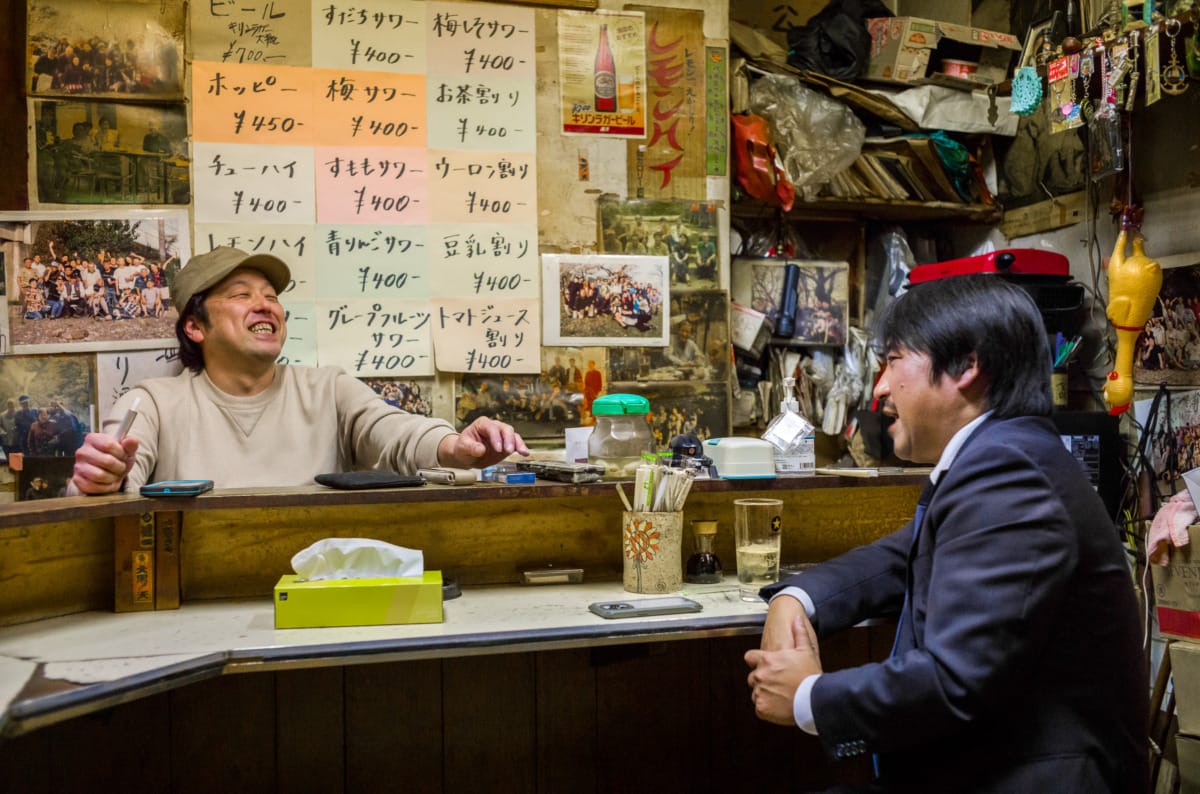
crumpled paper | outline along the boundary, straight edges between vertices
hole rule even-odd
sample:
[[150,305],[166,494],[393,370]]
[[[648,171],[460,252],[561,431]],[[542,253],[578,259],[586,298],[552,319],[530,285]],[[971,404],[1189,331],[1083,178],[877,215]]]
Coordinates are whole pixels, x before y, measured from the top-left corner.
[[315,543],[295,554],[291,561],[295,573],[303,579],[309,581],[346,579],[418,577],[424,574],[423,552],[372,539],[356,538],[326,538]]

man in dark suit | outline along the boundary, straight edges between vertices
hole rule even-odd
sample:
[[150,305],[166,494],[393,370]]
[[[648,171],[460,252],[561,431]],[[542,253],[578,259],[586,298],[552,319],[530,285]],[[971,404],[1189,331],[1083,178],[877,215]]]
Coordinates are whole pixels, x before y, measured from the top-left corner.
[[[1148,690],[1138,609],[1119,533],[1077,462],[1065,451],[1051,422],[1050,361],[1044,329],[1035,304],[1023,290],[993,275],[953,277],[918,285],[890,305],[877,324],[876,345],[888,362],[874,392],[893,421],[889,430],[899,457],[934,467],[913,521],[883,539],[762,590],[770,605],[760,649],[746,653],[756,711],[761,718],[814,732],[835,758],[875,755],[879,777],[870,791],[1092,794],[1147,791]],[[868,618],[899,615],[895,645],[887,661],[822,673],[816,640]]]

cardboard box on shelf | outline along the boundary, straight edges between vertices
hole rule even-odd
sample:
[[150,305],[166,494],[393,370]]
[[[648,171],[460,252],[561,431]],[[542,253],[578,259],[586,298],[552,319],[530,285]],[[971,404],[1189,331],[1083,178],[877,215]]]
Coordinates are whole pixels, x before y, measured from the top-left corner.
[[1151,570],[1159,631],[1164,636],[1180,639],[1200,639],[1200,524],[1194,524],[1188,527],[1189,545],[1172,549],[1168,566],[1150,565]]
[[1188,641],[1176,641],[1169,644],[1172,679],[1176,697],[1176,713],[1180,732],[1193,735],[1200,735],[1200,643]]
[[1176,753],[1180,787],[1178,789],[1181,794],[1200,794],[1200,738],[1185,735],[1181,733],[1176,736]]
[[[999,83],[1006,79],[1015,54],[1021,52],[1021,45],[1017,38],[1009,34],[917,17],[871,18],[867,24],[872,36],[870,59],[864,78],[871,80],[911,85],[932,84],[968,89]],[[969,79],[942,74],[942,59],[977,62],[978,66]]]
[[274,588],[275,629],[427,623],[440,623],[443,619],[442,572],[426,570],[421,577],[328,580],[304,581],[294,575],[283,575]]

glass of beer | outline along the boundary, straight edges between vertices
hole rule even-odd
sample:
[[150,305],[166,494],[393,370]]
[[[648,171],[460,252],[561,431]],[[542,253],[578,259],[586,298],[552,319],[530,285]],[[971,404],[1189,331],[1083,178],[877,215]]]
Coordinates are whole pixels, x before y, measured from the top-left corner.
[[739,585],[739,596],[746,601],[760,601],[759,591],[762,586],[778,581],[781,547],[782,511],[783,501],[776,499],[751,498],[734,500],[735,522],[735,543],[737,574]]
[[635,113],[637,106],[637,93],[636,76],[632,74],[620,74],[618,77],[617,89],[618,111],[622,113]]

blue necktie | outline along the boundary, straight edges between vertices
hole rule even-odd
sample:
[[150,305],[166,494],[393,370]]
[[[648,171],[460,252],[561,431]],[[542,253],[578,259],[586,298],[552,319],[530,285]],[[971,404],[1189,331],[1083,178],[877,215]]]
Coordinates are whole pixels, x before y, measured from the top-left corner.
[[[911,558],[915,552],[921,524],[926,509],[930,501],[936,484],[931,481],[926,484],[919,498],[914,516],[909,558]],[[895,637],[889,658],[895,656],[909,604],[909,596],[906,570],[905,596],[901,612],[898,619]]]

